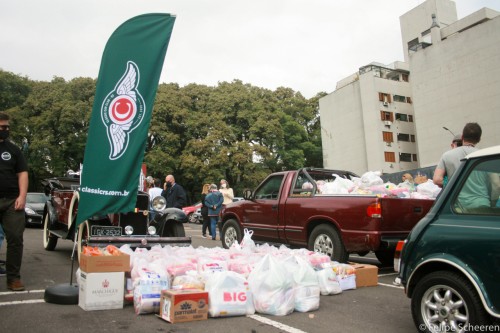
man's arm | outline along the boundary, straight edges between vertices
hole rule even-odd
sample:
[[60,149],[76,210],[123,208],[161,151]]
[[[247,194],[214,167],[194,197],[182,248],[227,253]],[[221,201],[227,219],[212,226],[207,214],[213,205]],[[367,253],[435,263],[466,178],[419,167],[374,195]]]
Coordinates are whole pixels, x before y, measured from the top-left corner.
[[24,171],[17,174],[18,178],[19,194],[15,202],[15,210],[22,210],[25,208],[26,198],[28,187],[28,172]]
[[433,183],[439,186],[439,187],[443,187],[443,182],[446,171],[443,169],[436,167],[433,177]]

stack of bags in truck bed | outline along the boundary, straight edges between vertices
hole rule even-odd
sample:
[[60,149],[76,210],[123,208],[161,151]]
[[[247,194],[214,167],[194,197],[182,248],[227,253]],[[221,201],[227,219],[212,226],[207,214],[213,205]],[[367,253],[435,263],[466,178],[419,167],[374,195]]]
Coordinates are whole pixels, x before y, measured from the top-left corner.
[[[377,195],[381,197],[394,197],[403,198],[426,199],[435,199],[441,190],[441,188],[434,184],[431,180],[418,184],[406,180],[398,184],[394,184],[389,182],[384,183],[380,176],[380,172],[370,172],[365,173],[359,178],[354,178],[351,180],[335,175],[337,177],[333,182],[317,181],[318,191],[320,195],[339,194]],[[312,184],[305,183],[302,188],[312,188]]]

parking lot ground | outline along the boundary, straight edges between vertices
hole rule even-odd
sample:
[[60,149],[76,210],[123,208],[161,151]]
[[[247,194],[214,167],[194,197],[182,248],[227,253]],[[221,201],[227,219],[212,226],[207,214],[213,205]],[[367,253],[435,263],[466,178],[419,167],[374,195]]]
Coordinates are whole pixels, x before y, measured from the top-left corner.
[[[54,284],[69,283],[71,276],[71,262],[72,242],[59,240],[55,251],[44,251],[42,244],[42,229],[28,228],[25,232],[25,248],[22,275],[27,291],[14,293],[7,290],[5,277],[0,277],[0,330],[22,332],[155,332],[236,332],[240,333],[247,332],[283,332],[296,333],[363,332],[367,331],[386,332],[416,332],[411,318],[408,300],[400,287],[391,284],[396,275],[390,267],[379,269],[379,285],[375,287],[368,287],[345,291],[340,295],[321,296],[319,310],[307,313],[295,312],[289,315],[280,317],[257,314],[249,317],[211,318],[205,321],[174,324],[167,323],[153,315],[136,315],[131,304],[119,310],[92,311],[86,312],[76,305],[61,305],[45,303],[43,299],[45,288]],[[201,238],[201,225],[186,224],[186,233],[192,236],[194,247],[202,246],[207,247],[220,246],[220,241],[215,242]],[[360,257],[352,255],[349,260],[360,263],[379,264],[373,256]],[[5,259],[5,243],[0,252],[0,258]]]

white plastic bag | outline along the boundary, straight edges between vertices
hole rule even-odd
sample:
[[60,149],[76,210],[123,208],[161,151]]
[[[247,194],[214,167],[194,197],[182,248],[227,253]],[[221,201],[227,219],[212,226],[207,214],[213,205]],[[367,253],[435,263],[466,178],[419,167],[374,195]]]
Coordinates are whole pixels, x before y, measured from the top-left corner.
[[[294,286],[295,303],[294,310],[301,312],[306,312],[316,310],[319,308],[320,302],[320,289],[317,275],[309,262],[298,256],[294,256],[292,261],[287,260],[287,269],[292,269],[292,273],[295,285]],[[295,264],[292,264],[294,260]]]
[[320,290],[321,295],[331,295],[338,294],[342,293],[342,290],[336,275],[334,271],[333,271],[331,267],[327,267],[316,271],[318,278]]
[[211,274],[207,279],[205,285],[205,291],[208,291],[209,295],[209,316],[214,317],[238,316],[245,315],[251,315],[255,313],[255,309],[253,304],[252,295],[246,279],[240,274],[228,271]]
[[385,184],[380,176],[382,174],[378,171],[376,172],[370,171],[363,174],[360,181],[360,185],[358,185],[362,188],[366,188],[377,185],[380,185]]
[[248,230],[246,227],[244,230],[244,236],[242,240],[240,245],[243,250],[255,251],[256,246],[254,241],[252,240],[253,230]]
[[289,274],[284,266],[269,254],[267,254],[249,275],[248,282],[253,295],[253,299],[256,312],[272,315],[283,316],[292,313],[294,309],[295,301],[293,284],[293,277]]
[[441,189],[440,187],[434,184],[432,180],[428,180],[427,182],[417,185],[417,192],[420,194],[432,199],[438,197],[436,196],[440,193]]
[[168,276],[163,276],[159,274],[151,272],[143,272],[134,287],[134,308],[136,314],[159,313],[160,305],[160,296],[162,290],[169,289],[170,279]]

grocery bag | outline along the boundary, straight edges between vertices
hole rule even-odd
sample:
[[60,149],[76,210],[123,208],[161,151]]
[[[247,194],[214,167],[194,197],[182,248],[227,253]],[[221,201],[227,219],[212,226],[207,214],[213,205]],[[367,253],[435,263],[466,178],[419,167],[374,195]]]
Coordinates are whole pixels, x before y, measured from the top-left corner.
[[243,250],[248,250],[253,252],[255,250],[256,246],[254,241],[252,240],[253,230],[248,230],[246,227],[244,230],[244,236],[242,240],[240,245]]
[[293,312],[295,304],[293,277],[287,271],[283,264],[274,259],[270,254],[266,254],[257,266],[253,269],[248,278],[249,285],[253,295],[253,300],[256,312],[264,314],[283,316]]
[[240,274],[229,271],[225,271],[221,272],[217,272],[210,275],[205,282],[205,289],[209,294],[209,316],[214,317],[238,316],[247,315],[251,315],[255,313],[255,309],[253,304],[252,295],[247,280]]

